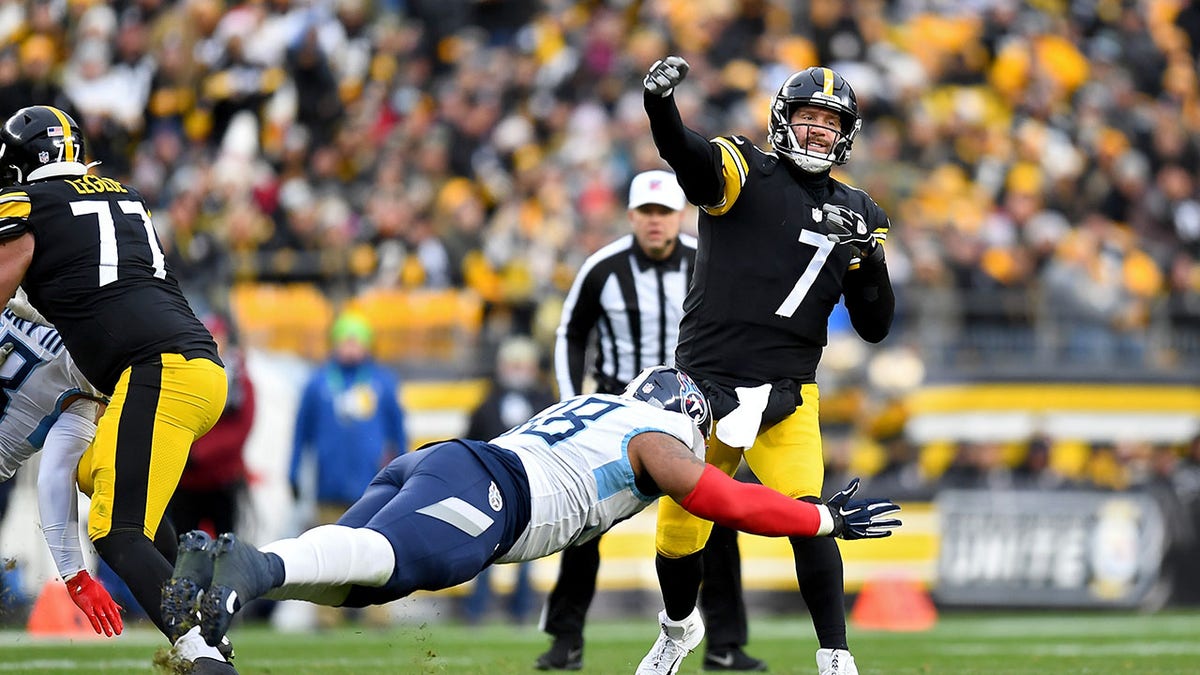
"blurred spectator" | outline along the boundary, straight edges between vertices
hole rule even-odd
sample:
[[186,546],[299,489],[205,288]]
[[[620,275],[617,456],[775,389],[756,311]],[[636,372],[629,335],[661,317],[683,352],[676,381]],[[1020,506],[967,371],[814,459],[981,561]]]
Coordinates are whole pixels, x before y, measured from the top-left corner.
[[864,489],[870,494],[885,494],[895,501],[924,501],[932,498],[935,486],[925,476],[918,461],[918,448],[902,434],[896,434],[879,440],[885,454],[884,465],[879,471],[867,479]]
[[1200,347],[1200,258],[1179,252],[1173,258],[1167,281],[1168,294],[1167,301],[1167,311],[1176,349],[1175,359],[1185,354],[1195,354]]
[[[289,476],[294,497],[316,501],[316,525],[334,523],[362,493],[379,470],[397,455],[408,451],[404,417],[399,401],[399,381],[392,371],[372,359],[373,332],[365,317],[345,311],[335,320],[331,332],[332,358],[316,369],[303,390],[297,414]],[[327,626],[340,622],[342,614],[334,608],[318,612],[319,622]],[[386,625],[389,621],[385,609],[376,608],[365,613],[371,624]]]
[[[525,337],[512,337],[502,342],[497,353],[494,377],[487,396],[472,413],[464,437],[472,439],[489,440],[520,424],[558,400],[543,379],[538,347],[532,339]],[[512,620],[519,624],[526,622],[535,603],[534,592],[529,577],[528,563],[521,563],[516,566],[515,584],[507,604],[507,611]],[[478,623],[485,618],[492,594],[489,568],[476,577],[470,593],[465,600],[463,610],[468,623]]]
[[214,426],[193,444],[177,490],[168,508],[169,518],[179,533],[201,528],[213,535],[239,530],[240,501],[245,497],[247,475],[243,454],[244,447],[254,422],[255,412],[255,393],[231,319],[223,315],[210,313],[202,320],[216,341],[229,381],[229,391],[224,411]]
[[1128,468],[1122,461],[1117,444],[1112,441],[1105,440],[1093,442],[1090,447],[1090,453],[1084,469],[1084,476],[1090,487],[1103,490],[1122,490],[1128,486],[1130,478]]
[[5,97],[0,105],[10,115],[20,109],[32,105],[49,105],[58,107],[78,120],[78,116],[69,99],[65,96],[61,83],[57,77],[60,51],[56,42],[48,35],[34,34],[24,39],[17,49],[20,71],[20,75],[13,90],[13,98]]
[[306,461],[313,461],[318,524],[333,523],[365,489],[380,468],[397,455],[408,450],[403,413],[398,400],[399,382],[395,374],[372,358],[373,331],[364,317],[346,311],[335,320],[331,332],[332,357],[316,369],[304,389],[297,415],[289,477],[294,493],[299,495],[309,488],[301,482],[302,467]]
[[288,70],[296,89],[297,110],[296,119],[314,138],[331,138],[335,135],[337,123],[343,112],[339,98],[337,82],[327,60],[318,43],[318,34],[315,27],[310,27],[288,51],[287,58]]
[[1049,490],[1066,488],[1073,486],[1073,482],[1068,478],[1057,471],[1050,463],[1052,441],[1044,436],[1035,436],[1028,444],[1024,458],[1014,469],[1012,474],[1013,488],[1024,489]]
[[1013,487],[1013,479],[1011,471],[1004,461],[1003,448],[1000,443],[989,441],[960,441],[957,445],[955,456],[951,464],[942,475],[939,483],[941,487],[956,489],[1008,489]]
[[1179,498],[1182,511],[1191,523],[1190,540],[1179,548],[1177,561],[1178,567],[1183,573],[1177,580],[1175,591],[1175,598],[1179,603],[1193,604],[1200,603],[1200,578],[1193,572],[1200,567],[1200,537],[1196,529],[1200,524],[1200,434],[1196,434],[1185,446],[1183,453],[1171,476],[1174,488]]

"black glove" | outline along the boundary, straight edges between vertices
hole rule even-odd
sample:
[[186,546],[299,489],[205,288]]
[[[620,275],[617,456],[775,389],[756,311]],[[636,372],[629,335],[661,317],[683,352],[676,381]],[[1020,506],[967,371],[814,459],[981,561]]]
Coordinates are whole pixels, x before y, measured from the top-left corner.
[[676,56],[669,56],[664,59],[656,61],[649,70],[643,81],[643,86],[649,92],[664,97],[670,95],[674,87],[685,79],[690,67],[682,57]]
[[883,518],[883,516],[900,510],[900,506],[889,500],[883,499],[866,499],[849,501],[858,489],[861,481],[854,477],[846,487],[828,500],[826,504],[834,520],[834,527],[829,536],[839,537],[848,540],[888,537],[892,534],[891,530],[901,525],[901,521],[894,518]]
[[826,235],[829,240],[838,244],[846,244],[854,247],[858,251],[860,259],[868,257],[878,245],[863,216],[847,207],[839,205],[826,203],[821,206],[822,210],[825,214],[825,219],[830,232]]

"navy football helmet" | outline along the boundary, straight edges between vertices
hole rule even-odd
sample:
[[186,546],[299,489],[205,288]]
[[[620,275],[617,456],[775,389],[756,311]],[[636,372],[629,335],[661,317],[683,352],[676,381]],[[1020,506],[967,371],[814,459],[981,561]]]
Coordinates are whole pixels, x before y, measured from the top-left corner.
[[[853,143],[862,125],[855,94],[847,81],[830,68],[811,67],[793,74],[783,83],[772,101],[768,129],[769,140],[778,153],[806,172],[819,173],[829,170],[834,164],[841,165],[848,160]],[[819,152],[809,148],[806,140],[797,138],[791,123],[793,112],[802,106],[815,106],[834,111],[841,117],[841,128],[838,138],[828,153]]]
[[78,125],[68,114],[57,108],[39,105],[23,108],[12,115],[0,129],[0,166],[5,184],[18,184],[40,179],[65,175],[78,176],[86,172],[85,161],[86,144]]
[[624,390],[623,396],[646,402],[656,407],[686,415],[691,418],[706,438],[711,424],[711,411],[706,398],[696,383],[686,374],[668,366],[654,366],[643,370]]

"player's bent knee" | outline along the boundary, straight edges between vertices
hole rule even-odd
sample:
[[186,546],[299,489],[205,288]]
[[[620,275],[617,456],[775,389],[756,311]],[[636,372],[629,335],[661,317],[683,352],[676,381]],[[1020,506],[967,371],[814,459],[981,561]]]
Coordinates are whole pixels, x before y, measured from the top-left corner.
[[679,558],[694,554],[702,550],[707,542],[711,529],[711,523],[708,527],[699,530],[691,528],[660,528],[656,535],[656,551],[661,555],[668,558]]

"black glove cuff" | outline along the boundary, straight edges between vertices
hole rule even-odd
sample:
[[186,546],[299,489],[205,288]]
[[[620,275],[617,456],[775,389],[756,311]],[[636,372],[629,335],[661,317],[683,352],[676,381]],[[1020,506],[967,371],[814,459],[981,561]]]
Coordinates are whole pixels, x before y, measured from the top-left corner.
[[833,524],[830,532],[827,536],[835,538],[840,537],[844,534],[845,528],[845,518],[834,508],[829,506],[829,512],[831,516]]
[[875,263],[883,263],[885,260],[885,255],[884,246],[877,241],[866,260]]

